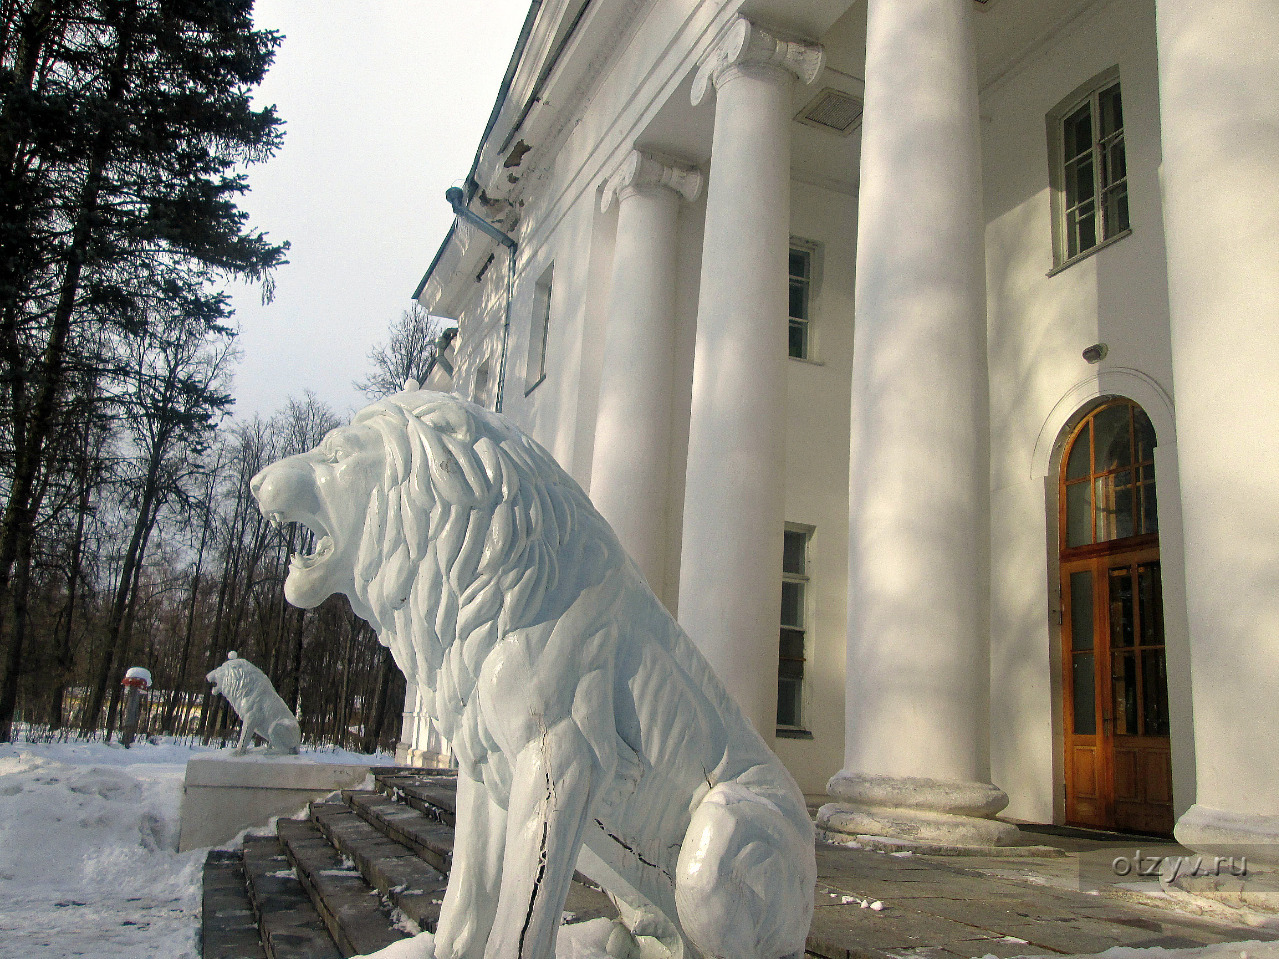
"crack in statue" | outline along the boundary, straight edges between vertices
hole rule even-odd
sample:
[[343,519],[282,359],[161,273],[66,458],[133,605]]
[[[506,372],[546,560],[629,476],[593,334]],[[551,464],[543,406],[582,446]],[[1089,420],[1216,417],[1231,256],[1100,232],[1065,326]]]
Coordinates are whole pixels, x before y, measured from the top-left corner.
[[291,603],[309,609],[338,592],[374,627],[458,758],[457,831],[452,869],[435,939],[438,959],[550,959],[575,866],[612,895],[623,921],[609,941],[612,954],[773,959],[802,954],[812,914],[815,877],[813,828],[797,785],[742,714],[691,641],[658,601],[604,519],[550,454],[499,416],[450,395],[421,391],[410,381],[404,391],[370,405],[309,452],[272,464],[252,480],[263,514],[278,522],[301,522],[315,534],[314,552],[292,557],[284,592]]

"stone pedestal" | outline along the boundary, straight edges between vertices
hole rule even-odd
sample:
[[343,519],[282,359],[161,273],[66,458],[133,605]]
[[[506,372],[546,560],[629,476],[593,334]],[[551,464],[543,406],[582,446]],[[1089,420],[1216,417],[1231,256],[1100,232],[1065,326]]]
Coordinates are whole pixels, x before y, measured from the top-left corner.
[[821,48],[778,39],[740,18],[699,70],[693,89],[695,102],[715,87],[716,105],[701,272],[686,476],[678,619],[760,734],[771,743],[775,732],[784,508],[788,278],[791,93],[796,76],[811,83],[821,68]]
[[273,817],[293,815],[314,800],[340,789],[359,787],[365,780],[371,769],[369,765],[325,763],[294,756],[235,755],[228,751],[191,759],[187,765],[183,790],[179,851],[224,844],[246,828],[263,826]]
[[1007,795],[989,783],[989,426],[981,162],[970,5],[946,0],[870,0],[861,173],[850,452],[849,587],[845,768],[828,787],[836,802],[822,809],[822,828],[952,844],[1007,845],[1017,842],[1017,828],[991,819],[1007,803]]

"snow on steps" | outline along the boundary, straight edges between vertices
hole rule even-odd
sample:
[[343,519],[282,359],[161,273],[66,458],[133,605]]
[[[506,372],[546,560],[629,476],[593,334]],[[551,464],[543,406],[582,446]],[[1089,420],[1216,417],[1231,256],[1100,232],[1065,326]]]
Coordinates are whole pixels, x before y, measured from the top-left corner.
[[261,944],[268,959],[337,959],[341,955],[321,923],[312,902],[292,869],[279,840],[272,837],[248,837],[244,841],[243,861],[249,897],[257,917]]
[[[246,838],[243,854],[211,851],[204,869],[203,959],[333,959],[375,951],[409,935],[413,927],[434,932],[452,858],[456,781],[451,771],[396,769],[374,770],[376,790],[343,790],[340,801],[311,803],[307,820],[278,820],[276,837]],[[565,908],[567,922],[617,915],[610,900],[577,877]]]

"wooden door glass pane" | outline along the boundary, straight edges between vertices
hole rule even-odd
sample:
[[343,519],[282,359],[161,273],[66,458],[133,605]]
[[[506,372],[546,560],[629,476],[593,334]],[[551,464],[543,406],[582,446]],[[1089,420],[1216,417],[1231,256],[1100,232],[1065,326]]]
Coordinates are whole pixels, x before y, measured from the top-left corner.
[[1084,481],[1066,486],[1066,547],[1072,547],[1090,544],[1093,540],[1090,494],[1090,483]]
[[1072,655],[1073,731],[1075,735],[1096,735],[1096,707],[1094,673],[1095,668],[1093,652],[1086,652]]
[[1096,541],[1102,542],[1134,536],[1132,471],[1126,469],[1096,477],[1095,483]]
[[1170,735],[1165,649],[1143,649],[1141,658],[1143,702],[1142,701],[1143,734],[1147,736],[1158,736],[1165,737]]
[[1158,532],[1157,506],[1154,470],[1153,465],[1147,465],[1140,468],[1139,473],[1141,484],[1138,489],[1138,502],[1139,532],[1143,534],[1153,534]]
[[1066,472],[1066,480],[1072,480],[1086,478],[1091,474],[1090,438],[1091,430],[1091,421],[1087,421],[1077,435],[1068,457]]
[[1138,599],[1138,617],[1140,626],[1141,660],[1142,733],[1147,736],[1166,736],[1170,735],[1165,651],[1160,563],[1140,564],[1137,569]]
[[1077,735],[1096,735],[1096,707],[1095,686],[1093,574],[1089,569],[1070,573],[1069,588],[1071,647],[1071,682],[1073,709],[1073,732]]
[[1153,426],[1149,418],[1140,407],[1133,407],[1133,414],[1134,432],[1137,454],[1137,460],[1141,462],[1152,462],[1154,457],[1154,449],[1156,444]]
[[1094,457],[1094,472],[1100,472],[1128,466],[1132,463],[1132,449],[1130,427],[1130,405],[1126,403],[1118,403],[1101,408],[1094,416],[1093,421],[1095,430]]
[[1063,548],[1067,549],[1157,533],[1158,526],[1154,463],[1155,435],[1149,419],[1139,407],[1129,401],[1119,400],[1098,408],[1079,427],[1067,452],[1062,475],[1064,507],[1062,536]]
[[1112,649],[1131,648],[1135,643],[1134,602],[1132,572],[1128,567],[1109,570],[1109,596],[1110,642]]
[[1146,646],[1164,646],[1160,567],[1158,563],[1138,565],[1139,616],[1141,625],[1141,645]]
[[1112,689],[1114,716],[1114,735],[1138,735],[1138,679],[1135,653],[1131,651],[1117,652],[1112,655]]
[[1071,648],[1075,653],[1094,649],[1094,629],[1092,579],[1092,571],[1085,570],[1070,573]]

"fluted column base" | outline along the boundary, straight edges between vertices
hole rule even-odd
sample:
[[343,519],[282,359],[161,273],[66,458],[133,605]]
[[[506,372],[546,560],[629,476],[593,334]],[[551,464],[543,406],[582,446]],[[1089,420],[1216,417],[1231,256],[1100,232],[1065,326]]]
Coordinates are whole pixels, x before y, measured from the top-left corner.
[[1021,846],[1025,840],[1016,825],[993,818],[1008,805],[1008,796],[997,787],[987,783],[942,780],[922,777],[894,777],[840,772],[829,781],[827,792],[835,801],[822,806],[817,817],[818,828],[834,837],[876,836],[927,844],[950,846]]
[[1265,815],[1234,812],[1195,804],[1181,816],[1174,829],[1174,835],[1178,842],[1205,857],[1245,857],[1250,865],[1279,867],[1279,815]]

